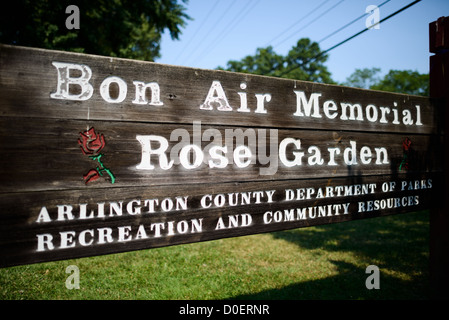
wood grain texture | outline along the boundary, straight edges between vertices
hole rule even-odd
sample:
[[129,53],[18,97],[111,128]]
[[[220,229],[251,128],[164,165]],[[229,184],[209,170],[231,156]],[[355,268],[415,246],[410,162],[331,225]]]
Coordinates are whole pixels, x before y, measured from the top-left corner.
[[[0,235],[1,267],[21,264],[113,253],[209,240],[354,220],[425,209],[436,205],[431,196],[441,188],[438,175],[426,174],[417,175],[400,174],[395,176],[377,176],[325,179],[275,181],[270,183],[262,182],[252,182],[123,188],[96,189],[88,191],[76,190],[5,194],[0,195],[2,205]],[[38,242],[36,236],[50,234],[55,248],[37,251]],[[61,232],[73,233],[72,243],[77,244],[72,248],[60,248]],[[111,232],[111,242],[101,242],[99,232],[105,228]],[[128,241],[119,241],[119,228],[129,227]],[[174,204],[171,211],[163,211],[163,199],[170,199]],[[201,232],[193,232],[190,223],[194,219],[201,222]],[[89,245],[80,245],[79,235],[86,230],[91,230],[85,240]],[[186,199],[187,208],[176,207],[176,197]],[[38,221],[44,205],[50,221]],[[71,215],[61,214],[59,207],[72,206]],[[179,222],[189,226],[183,234],[175,229]],[[146,230],[147,238],[137,239],[140,225]],[[251,215],[250,225],[242,226],[242,215]],[[158,200],[153,209],[147,204],[148,199]],[[121,211],[111,210],[111,203],[121,206]],[[81,209],[84,205],[87,218],[82,218]],[[160,224],[160,236],[156,236],[156,224]],[[174,227],[174,234],[169,234],[169,222]],[[104,216],[100,216],[99,203],[104,209]],[[230,219],[236,219],[238,226],[231,225]],[[223,222],[224,229],[218,228],[220,218]],[[393,188],[383,189],[387,186],[394,184]],[[16,202],[22,203],[19,210]],[[266,194],[272,191],[271,198]]]
[[[440,174],[444,170],[440,102],[421,97],[243,74],[163,65],[153,63],[47,50],[0,45],[0,267],[136,250],[367,218],[431,208],[438,203],[441,186]],[[89,82],[94,91],[86,102],[51,98],[58,86],[58,72],[53,62],[87,65],[92,72]],[[167,142],[166,159],[175,161],[170,169],[164,168],[158,156],[153,154],[148,162],[154,169],[140,168],[145,148],[137,136],[155,136]],[[133,81],[159,84],[161,106],[133,103],[137,89]],[[108,102],[99,92],[103,81],[113,76],[126,83],[127,93],[121,103]],[[200,109],[208,98],[212,83],[219,81],[232,111],[217,111],[219,103],[212,103],[212,110]],[[181,149],[193,144],[205,155],[199,166],[191,170],[179,162]],[[96,153],[86,155],[82,140],[88,129],[95,130],[101,150],[101,163]],[[220,169],[209,163],[218,160],[209,152],[213,146],[227,147],[227,164]],[[251,151],[247,165],[239,165],[233,155],[239,145]],[[119,85],[111,85],[106,93],[113,100],[120,96]],[[184,158],[188,165],[196,162],[191,150]],[[93,171],[97,172],[93,180],[87,183],[86,177]],[[77,85],[71,85],[71,94],[76,94]],[[163,146],[153,141],[153,150]],[[81,75],[73,70],[72,79]],[[285,151],[279,147],[287,141]],[[152,99],[148,91],[145,98]]]
[[[63,52],[12,47],[3,45],[0,48],[0,65],[2,70],[0,81],[1,110],[3,116],[16,116],[61,119],[101,120],[143,122],[175,123],[190,124],[194,121],[200,121],[205,124],[228,125],[239,125],[246,124],[255,127],[294,128],[382,132],[423,133],[437,133],[439,117],[433,102],[423,97],[344,87],[301,81],[219,71],[215,71],[163,65],[154,63]],[[342,120],[338,117],[330,120],[323,115],[323,103],[329,100],[338,104],[342,103],[359,104],[364,108],[371,104],[377,106],[380,120],[380,107],[397,108],[400,119],[404,109],[415,110],[415,106],[420,105],[422,126],[393,125],[393,111],[390,110],[388,123],[364,121]],[[50,94],[56,91],[57,81],[57,69],[50,63],[54,61],[87,65],[92,69],[91,83],[94,91],[91,99],[84,101],[74,101],[50,99]],[[110,76],[118,76],[126,82],[128,90],[126,98],[121,104],[106,103],[99,93],[99,87],[103,80]],[[160,85],[162,106],[139,105],[131,103],[135,96],[135,88],[131,82],[135,81],[156,82]],[[200,110],[200,105],[204,102],[213,81],[219,80],[234,111],[229,112]],[[295,116],[297,101],[294,91],[305,91],[308,99],[311,93],[320,93],[320,101],[321,118]],[[271,101],[266,103],[267,114],[258,114],[254,112],[257,104],[255,94],[271,93]],[[247,104],[251,112],[236,112],[240,105],[239,91],[247,94]],[[241,82],[246,84],[246,90],[240,88]]]
[[[59,190],[77,188],[81,189],[149,185],[153,185],[251,181],[268,181],[286,179],[307,179],[311,178],[393,174],[400,172],[400,164],[404,155],[402,144],[407,136],[412,142],[412,153],[408,158],[410,172],[436,172],[442,170],[442,165],[438,147],[440,142],[437,136],[425,135],[381,134],[357,133],[337,131],[284,130],[268,131],[259,131],[243,127],[201,126],[201,130],[197,130],[203,152],[211,144],[228,147],[229,163],[225,168],[211,168],[208,164],[210,153],[206,152],[201,165],[194,169],[187,169],[176,162],[170,170],[161,169],[156,155],[151,156],[155,170],[140,170],[136,168],[142,160],[142,147],[135,135],[158,135],[165,138],[169,143],[166,154],[169,159],[179,159],[179,150],[174,154],[169,153],[182,141],[172,132],[188,132],[192,144],[194,137],[193,126],[94,121],[93,122],[18,118],[1,118],[0,123],[1,144],[0,173],[3,182],[0,188],[0,192]],[[106,143],[104,150],[103,162],[112,170],[116,177],[116,181],[113,186],[107,178],[96,181],[86,186],[82,176],[97,164],[83,154],[78,143],[80,132],[86,131],[86,124],[94,124],[97,131],[103,133]],[[234,138],[226,145],[226,137],[232,137],[240,132],[247,135],[242,143],[254,151],[251,164],[241,169],[232,163],[232,154],[239,142]],[[301,150],[290,144],[285,151],[290,161],[294,159],[293,153],[300,151],[305,154],[300,165],[288,167],[283,164],[279,157],[279,144],[286,138],[300,139],[301,143]],[[321,154],[322,164],[309,165],[308,161],[315,153],[307,153],[311,146],[317,147]],[[343,158],[344,151],[349,149],[354,154],[358,164],[346,165]],[[361,163],[361,148],[367,146],[371,149],[370,164]],[[388,164],[376,164],[376,160],[383,161],[383,155],[377,157],[375,148],[384,148],[388,153]],[[331,154],[328,148],[338,148],[340,154],[332,156],[334,165],[329,165]],[[272,158],[272,164],[261,163],[261,156]],[[204,134],[213,129],[214,136],[222,139],[210,139]],[[270,146],[270,137],[274,137],[276,141]],[[261,148],[262,137],[267,139]],[[426,157],[432,153],[435,157]]]

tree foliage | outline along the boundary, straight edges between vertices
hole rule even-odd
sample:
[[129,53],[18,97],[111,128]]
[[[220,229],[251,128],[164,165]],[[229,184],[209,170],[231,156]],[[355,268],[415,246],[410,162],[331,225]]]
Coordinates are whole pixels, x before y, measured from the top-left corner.
[[[160,56],[160,48],[161,34],[167,29],[173,39],[178,39],[182,28],[190,18],[185,12],[185,7],[176,0],[31,0],[14,0],[2,8],[0,15],[0,43],[70,51],[146,60],[153,60]],[[68,16],[65,11],[68,5],[77,5],[80,11],[80,29],[66,29],[65,22]],[[185,4],[188,0],[182,0]]]
[[421,74],[416,71],[408,70],[391,70],[382,78],[376,75],[382,70],[378,68],[374,68],[370,69],[367,68],[363,69],[356,69],[353,74],[351,74],[343,85],[367,89],[377,90],[401,93],[428,96],[429,94],[429,74]]
[[410,94],[428,96],[429,94],[429,74],[421,74],[416,71],[408,70],[390,70],[388,74],[386,74],[384,78],[376,84],[372,85],[370,89],[378,90],[394,92]]
[[226,68],[219,67],[219,69],[230,71],[247,73],[287,78],[326,83],[333,83],[330,73],[324,63],[327,60],[328,56],[322,53],[317,43],[307,38],[301,38],[285,57],[276,53],[271,46],[264,48],[258,48],[255,55],[245,57],[239,61],[235,60],[228,61]]
[[376,75],[382,70],[379,68],[373,68],[371,69],[367,68],[362,69],[357,69],[348,77],[346,81],[343,85],[352,87],[368,89],[373,85],[380,81],[380,78]]

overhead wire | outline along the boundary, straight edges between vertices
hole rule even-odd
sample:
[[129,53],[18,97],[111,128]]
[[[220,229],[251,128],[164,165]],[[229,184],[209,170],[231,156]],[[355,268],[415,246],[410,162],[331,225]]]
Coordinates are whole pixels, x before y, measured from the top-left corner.
[[194,62],[195,63],[200,59],[204,58],[207,54],[207,53],[212,51],[218,44],[220,42],[224,39],[227,34],[230,34],[233,29],[241,22],[242,18],[246,16],[246,14],[254,8],[259,2],[258,0],[252,0],[247,2],[243,8],[238,14],[234,16],[234,18],[221,32],[221,33],[214,37],[213,42],[206,46],[202,52],[197,58]]
[[[226,9],[220,16],[220,17],[214,24],[212,28],[208,30],[208,35],[212,33],[212,31],[214,31],[216,27],[220,25],[221,20],[225,17],[234,5],[238,0],[234,0]],[[198,46],[194,48],[194,49],[187,57],[183,59],[184,62],[188,61],[189,58],[198,50],[199,46]],[[200,43],[204,43],[206,36],[204,36],[200,42]]]
[[281,41],[272,46],[275,47],[276,47],[282,44],[299,33],[299,32],[303,30],[321,18],[339,5],[346,0],[341,0],[335,4],[322,13],[317,17],[304,26],[297,30],[293,33],[288,36]]
[[[369,13],[367,12],[355,19],[341,27],[323,38],[316,42],[319,43],[320,43],[348,27],[349,26],[368,15]],[[378,8],[382,7],[385,4],[391,1],[392,0],[386,0],[378,6]]]
[[374,27],[379,24],[386,21],[414,5],[422,0],[416,0],[398,10],[377,22],[373,24],[373,25],[362,30],[351,36],[331,47],[323,51],[311,58],[303,62],[302,63],[287,70],[278,75],[278,77],[282,77],[283,75],[287,74],[296,69],[301,67],[310,62],[313,61],[345,43],[353,39]]
[[[225,36],[227,34],[237,26],[241,19],[246,13],[254,8],[254,6],[258,4],[257,0],[254,0],[257,2],[246,2],[246,4],[242,10],[240,10],[239,14],[235,15],[233,20],[221,31],[220,35],[216,36],[215,35],[212,43],[207,43],[205,35],[195,48],[189,54],[185,55],[186,48],[194,42],[190,41],[178,55],[176,61],[184,54],[183,62],[192,61],[191,57],[199,50],[201,43],[205,47],[201,54],[196,55],[196,60],[192,63],[196,63],[200,59],[204,58],[208,51],[210,52]],[[290,30],[296,26],[309,16],[314,13],[330,1],[331,0],[325,0],[293,24],[279,35],[276,39],[281,35]],[[328,9],[299,30],[302,30],[323,16],[345,0],[340,0],[339,2]],[[199,26],[196,33],[202,29],[208,19],[212,14],[215,9],[215,3]],[[236,0],[233,1],[221,15],[219,22],[228,14],[236,2]],[[220,23],[216,22],[213,27],[209,30],[208,34],[212,34]],[[282,43],[292,36],[290,36],[281,42]]]
[[187,43],[182,50],[181,49],[178,55],[173,62],[174,63],[184,54],[187,49],[193,42],[193,40],[195,37],[204,26],[204,25],[208,20],[212,13],[215,9],[216,5],[216,3],[211,1],[212,5],[212,6],[209,10],[204,19],[202,19],[201,23],[198,27],[194,33],[192,38]]
[[324,1],[319,4],[319,5],[303,16],[286,29],[280,33],[270,41],[269,42],[266,46],[268,46],[269,45],[287,32],[300,23],[306,18],[313,14],[316,11],[328,2],[331,0],[324,0]]

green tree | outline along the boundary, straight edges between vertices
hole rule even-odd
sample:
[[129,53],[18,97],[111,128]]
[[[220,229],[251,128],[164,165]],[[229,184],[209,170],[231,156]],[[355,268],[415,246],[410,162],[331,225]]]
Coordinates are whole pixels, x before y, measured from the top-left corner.
[[366,68],[362,69],[356,69],[347,79],[342,85],[359,88],[368,89],[373,85],[379,82],[380,78],[376,75],[382,70],[379,68]]
[[[173,39],[178,39],[182,28],[190,18],[185,12],[185,7],[176,0],[31,0],[14,0],[2,8],[0,15],[0,43],[62,50],[146,60],[154,60],[160,56],[160,48],[161,34],[167,29]],[[65,11],[68,5],[77,5],[80,12],[80,29],[67,29],[65,23],[69,15]],[[188,0],[182,0],[185,4]]]
[[390,70],[388,74],[386,74],[384,78],[376,84],[372,85],[370,89],[386,91],[418,95],[429,96],[429,74],[421,74],[416,71],[406,70]]
[[429,74],[421,74],[416,71],[408,70],[391,70],[382,78],[377,76],[381,69],[377,68],[370,69],[366,68],[364,69],[356,69],[346,80],[342,85],[367,89],[386,91],[408,94],[428,96],[429,94]]
[[[262,75],[273,75],[278,71],[283,69],[284,58],[274,52],[273,48],[270,46],[266,48],[257,48],[255,56],[245,56],[241,61],[232,60],[228,61],[226,70],[228,71],[248,73]],[[222,69],[221,67],[218,68]]]
[[226,68],[219,67],[219,69],[236,72],[250,73],[254,74],[279,77],[326,83],[333,83],[330,73],[324,63],[329,56],[323,54],[316,42],[311,42],[309,38],[301,38],[285,57],[276,53],[271,46],[264,48],[258,48],[255,55],[251,56],[247,56],[238,61],[234,60],[228,61]]

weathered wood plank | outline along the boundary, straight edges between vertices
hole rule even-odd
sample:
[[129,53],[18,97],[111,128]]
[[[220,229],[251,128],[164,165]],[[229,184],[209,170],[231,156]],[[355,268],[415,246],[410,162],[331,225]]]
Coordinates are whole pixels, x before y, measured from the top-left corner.
[[[151,185],[252,181],[263,181],[368,175],[393,174],[404,172],[437,172],[442,170],[439,145],[439,136],[429,135],[377,134],[336,131],[321,131],[278,129],[257,129],[242,127],[205,126],[197,123],[190,126],[176,125],[97,121],[93,122],[24,118],[0,118],[0,176],[2,180],[0,192],[11,192],[97,188]],[[105,146],[101,151],[103,164],[115,175],[114,185],[107,174],[87,185],[83,176],[100,164],[83,154],[79,140],[90,125],[94,125],[97,133],[104,136]],[[170,169],[164,169],[160,154],[154,154],[144,161],[143,136],[150,137],[154,150],[160,149],[160,141],[166,141],[167,147],[163,154],[167,162],[175,161]],[[403,145],[405,138],[412,142],[407,157],[407,169],[404,165],[405,152]],[[185,163],[180,162],[183,147],[196,157],[184,157]],[[244,153],[243,145],[252,157],[234,158]],[[214,145],[224,149],[219,152],[213,152]],[[140,168],[144,162],[155,168]],[[194,150],[188,146],[193,144],[199,147]],[[200,157],[204,157],[199,164],[194,163]]]
[[[299,81],[244,74],[179,67],[146,62],[89,55],[0,45],[0,107],[3,116],[36,117],[42,118],[177,123],[190,124],[194,121],[219,125],[249,124],[253,127],[270,127],[361,131],[415,133],[437,133],[439,117],[434,104],[428,98]],[[134,81],[146,83],[157,83],[160,92],[158,101],[163,105],[152,104],[150,90],[146,89],[147,103],[138,105],[136,94],[139,90]],[[217,111],[220,103],[215,102],[210,105],[212,110],[201,109],[201,105],[205,102],[214,82],[218,82],[220,86],[211,92],[211,96],[218,97],[219,89],[223,90],[229,104],[230,111]],[[60,87],[69,87],[69,94],[76,95],[82,92],[79,82],[91,87],[91,97],[83,102],[65,98],[52,98]],[[91,75],[85,70],[57,68],[54,63],[73,64],[87,66]],[[106,94],[107,99],[120,103],[107,102],[100,92],[101,84],[107,84],[112,81]],[[126,91],[123,95],[123,101],[118,95],[118,81]],[[58,74],[67,71],[62,84],[58,86]],[[357,108],[353,105],[360,105],[360,114]]]
[[[0,217],[3,222],[0,226],[0,263],[2,267],[12,265],[112,253],[208,240],[353,220],[424,209],[434,206],[431,195],[440,188],[438,175],[426,174],[415,175],[401,174],[394,176],[359,176],[343,178],[276,181],[270,183],[256,182],[120,188],[4,194],[0,195],[1,210]],[[16,209],[19,201],[21,209]]]
[[47,50],[0,45],[0,267],[150,248],[324,224],[426,209],[435,206],[443,168],[441,114],[438,104],[428,98],[226,72],[177,67],[145,62]]

